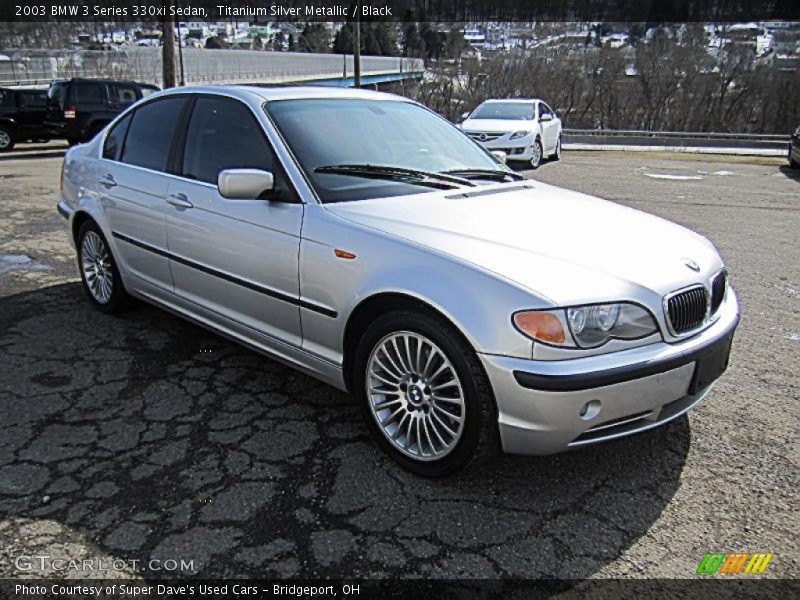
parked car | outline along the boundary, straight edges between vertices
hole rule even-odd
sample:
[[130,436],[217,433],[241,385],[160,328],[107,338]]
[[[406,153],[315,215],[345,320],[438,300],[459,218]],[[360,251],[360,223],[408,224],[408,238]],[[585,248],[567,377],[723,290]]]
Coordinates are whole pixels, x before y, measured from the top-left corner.
[[544,158],[560,161],[562,150],[562,122],[556,113],[543,101],[539,99],[486,100],[471,113],[462,114],[463,121],[460,126],[465,133],[491,151],[500,151],[506,154],[508,161],[527,161],[533,169],[538,168]]
[[51,84],[48,95],[46,124],[54,138],[66,139],[71,145],[90,140],[120,113],[142,98],[158,90],[156,86],[129,81],[122,81],[95,79],[71,79],[55,81]]
[[33,141],[48,141],[50,135],[44,124],[44,120],[47,102],[47,94],[45,90],[8,88],[0,88],[0,151],[10,151],[18,142]]
[[788,151],[789,166],[796,169],[800,167],[800,126],[798,126],[790,140]]
[[103,313],[120,310],[131,296],[159,305],[355,395],[380,446],[397,462],[423,476],[442,476],[475,461],[486,464],[498,442],[510,454],[551,454],[647,430],[677,418],[702,401],[725,368],[740,311],[721,258],[709,240],[678,225],[628,207],[522,178],[436,113],[405,98],[369,91],[314,87],[217,87],[179,88],[156,94],[127,110],[90,143],[67,151],[58,209],[66,221],[88,300]]

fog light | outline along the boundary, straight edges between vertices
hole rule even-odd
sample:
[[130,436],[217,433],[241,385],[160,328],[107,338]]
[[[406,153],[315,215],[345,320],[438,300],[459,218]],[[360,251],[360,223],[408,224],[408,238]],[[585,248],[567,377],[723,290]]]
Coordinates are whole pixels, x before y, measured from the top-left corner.
[[601,402],[595,399],[588,402],[583,405],[579,412],[580,417],[584,420],[591,420],[599,414],[601,407]]

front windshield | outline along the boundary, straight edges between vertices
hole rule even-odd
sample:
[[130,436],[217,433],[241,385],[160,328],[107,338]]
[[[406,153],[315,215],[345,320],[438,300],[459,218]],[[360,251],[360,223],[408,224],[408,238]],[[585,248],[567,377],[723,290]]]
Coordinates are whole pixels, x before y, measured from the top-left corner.
[[266,110],[294,154],[321,201],[326,203],[387,197],[430,192],[428,188],[403,180],[367,178],[347,173],[319,172],[319,168],[341,165],[375,165],[434,172],[469,169],[503,169],[502,164],[451,124],[428,110],[410,102],[372,99],[296,99],[273,101],[267,104]]
[[508,102],[488,102],[479,106],[470,117],[472,119],[488,119],[511,120],[532,120],[534,117],[534,107],[533,103]]

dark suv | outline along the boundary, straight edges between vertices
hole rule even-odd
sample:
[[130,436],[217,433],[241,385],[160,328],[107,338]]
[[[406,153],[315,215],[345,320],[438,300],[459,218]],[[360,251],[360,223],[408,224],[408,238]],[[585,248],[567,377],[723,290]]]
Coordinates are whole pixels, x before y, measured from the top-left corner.
[[26,141],[47,141],[50,137],[47,129],[44,124],[47,102],[47,92],[43,90],[0,88],[0,151],[7,151],[12,149],[17,142]]
[[46,124],[50,130],[52,137],[66,139],[71,145],[89,140],[127,107],[144,97],[160,89],[156,86],[129,81],[90,79],[55,80],[49,88]]

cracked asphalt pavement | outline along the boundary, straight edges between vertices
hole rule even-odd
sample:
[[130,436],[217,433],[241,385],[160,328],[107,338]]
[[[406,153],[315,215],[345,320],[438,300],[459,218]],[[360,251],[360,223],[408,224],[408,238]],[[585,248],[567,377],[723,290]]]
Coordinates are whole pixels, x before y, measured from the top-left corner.
[[[501,456],[484,473],[432,482],[409,474],[384,457],[370,438],[351,397],[144,303],[116,318],[99,314],[83,298],[65,231],[55,207],[60,165],[59,145],[0,156],[0,576],[64,576],[53,568],[21,570],[16,558],[27,555],[130,561],[117,573],[70,572],[69,577],[272,577],[692,577],[706,551],[773,552],[765,577],[798,577],[798,448],[800,348],[800,177],[773,159],[716,159],[675,155],[567,152],[560,163],[545,164],[530,177],[598,195],[677,221],[707,235],[721,250],[744,309],[729,369],[710,396],[686,417],[646,434],[544,459]],[[151,560],[188,562],[183,571],[147,570]]]

